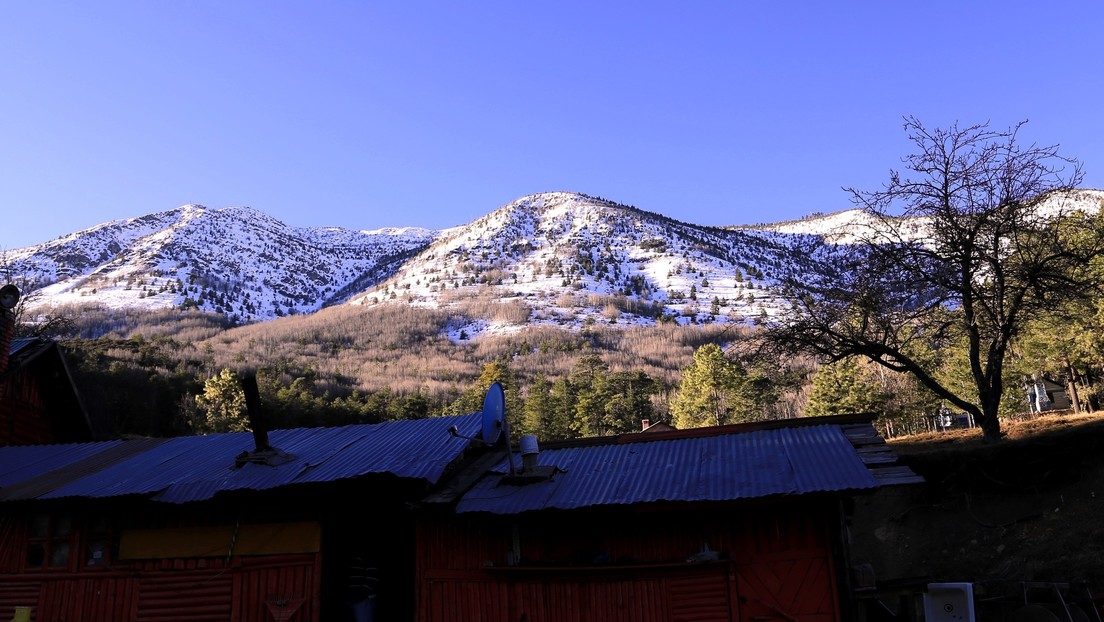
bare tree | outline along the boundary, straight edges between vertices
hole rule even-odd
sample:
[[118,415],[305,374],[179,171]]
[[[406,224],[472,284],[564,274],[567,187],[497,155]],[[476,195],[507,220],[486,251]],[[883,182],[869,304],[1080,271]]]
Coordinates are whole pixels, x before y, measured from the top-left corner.
[[[765,349],[774,353],[804,351],[834,362],[858,354],[894,371],[910,373],[938,396],[974,416],[989,441],[1001,438],[998,410],[1004,389],[1002,374],[1009,346],[1031,317],[1091,292],[1093,284],[1084,266],[1104,252],[1104,227],[1098,214],[1071,209],[1068,199],[1083,177],[1078,162],[1060,155],[1057,146],[1021,146],[1017,141],[1022,122],[1005,131],[994,131],[985,124],[929,130],[913,117],[906,117],[904,127],[917,151],[903,159],[905,172],[893,170],[883,190],[867,191],[845,188],[870,222],[855,239],[810,240],[801,255],[810,271],[784,280],[793,307],[764,329]],[[970,391],[956,391],[936,374],[939,348],[965,342],[972,381]]]
[[75,325],[71,317],[51,310],[32,313],[31,309],[36,306],[41,296],[40,289],[43,282],[37,275],[26,272],[16,272],[6,252],[0,250],[0,285],[7,284],[15,285],[21,293],[18,303],[12,311],[15,321],[15,333],[17,337],[69,337],[75,332]]

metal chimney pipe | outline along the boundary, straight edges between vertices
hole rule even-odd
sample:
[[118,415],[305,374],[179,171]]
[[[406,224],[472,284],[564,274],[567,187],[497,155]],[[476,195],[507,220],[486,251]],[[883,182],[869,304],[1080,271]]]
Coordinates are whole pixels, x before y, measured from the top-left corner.
[[538,438],[534,435],[523,435],[520,440],[520,452],[522,455],[522,472],[530,472],[536,469],[539,455]]
[[267,421],[262,410],[256,376],[246,376],[241,379],[241,383],[245,397],[247,414],[255,443],[257,452],[271,449],[268,439]]

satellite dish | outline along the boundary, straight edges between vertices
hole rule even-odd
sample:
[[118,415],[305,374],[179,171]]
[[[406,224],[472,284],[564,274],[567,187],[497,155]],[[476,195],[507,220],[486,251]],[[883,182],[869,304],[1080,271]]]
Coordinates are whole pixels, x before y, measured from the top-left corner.
[[17,304],[20,297],[20,291],[14,284],[8,284],[0,288],[0,308],[6,311],[12,310]]
[[504,392],[500,383],[495,382],[490,385],[484,400],[482,411],[482,427],[481,438],[488,445],[494,445],[499,438],[505,425],[505,413]]

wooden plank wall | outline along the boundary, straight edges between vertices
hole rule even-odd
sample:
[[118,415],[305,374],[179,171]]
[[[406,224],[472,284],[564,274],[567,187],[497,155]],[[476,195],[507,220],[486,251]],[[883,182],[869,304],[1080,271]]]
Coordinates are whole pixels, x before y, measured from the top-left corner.
[[97,620],[155,622],[267,622],[273,621],[272,608],[295,607],[290,622],[318,621],[321,609],[321,554],[309,553],[226,558],[183,558],[116,562],[109,567],[83,567],[75,563],[66,568],[26,572],[21,570],[23,542],[17,535],[23,531],[22,522],[9,516],[0,519],[0,620],[11,619],[17,606],[32,606],[32,620]]
[[[636,510],[546,513],[532,516],[424,516],[418,526],[418,619],[427,622],[581,620],[665,620],[724,621],[798,618],[820,622],[839,619],[839,604],[830,535],[835,518],[833,504],[754,506],[735,510],[698,509],[643,512]],[[722,553],[719,561],[690,564],[687,559],[704,548]],[[513,568],[505,563],[515,541],[519,544],[521,564]]]
[[0,393],[5,397],[0,402],[0,446],[13,445],[47,444],[55,441],[48,419],[39,381],[32,375],[20,371],[3,379],[3,383],[0,387]]

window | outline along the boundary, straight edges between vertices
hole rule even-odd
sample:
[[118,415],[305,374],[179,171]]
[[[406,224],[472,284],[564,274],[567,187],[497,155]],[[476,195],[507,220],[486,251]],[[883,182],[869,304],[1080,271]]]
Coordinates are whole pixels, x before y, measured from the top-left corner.
[[84,558],[84,565],[89,566],[108,566],[116,556],[117,552],[115,545],[116,541],[114,537],[111,521],[103,517],[99,517],[91,520],[88,526]]
[[108,567],[117,559],[118,549],[117,533],[111,518],[93,514],[79,521],[68,515],[36,514],[28,519],[27,546],[25,560],[25,569],[54,570],[67,570],[76,567]]
[[109,566],[112,561],[118,557],[118,540],[115,536],[115,531],[112,521],[102,516],[89,520],[84,549],[84,566]]
[[54,516],[43,514],[31,516],[29,527],[29,533],[26,563],[26,568],[57,569],[63,569],[68,567],[72,545],[73,533],[73,526],[71,516]]

